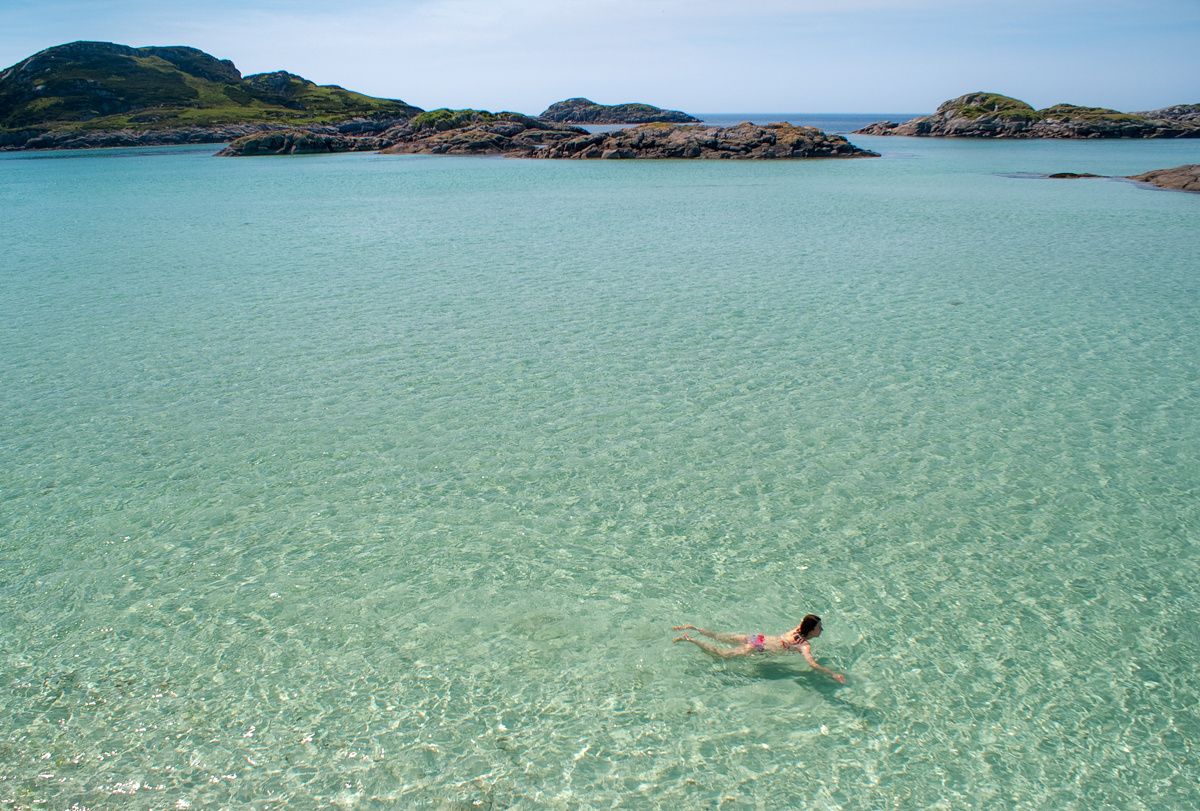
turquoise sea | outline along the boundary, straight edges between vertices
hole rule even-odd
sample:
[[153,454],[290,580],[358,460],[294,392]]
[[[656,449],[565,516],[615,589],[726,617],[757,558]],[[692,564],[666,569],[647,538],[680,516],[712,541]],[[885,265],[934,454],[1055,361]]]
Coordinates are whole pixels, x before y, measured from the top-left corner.
[[[1200,240],[1200,197],[1108,179],[1048,180],[1033,175],[1061,171],[1122,175],[1200,161],[1200,141],[975,142],[850,136],[882,159],[782,162],[590,162],[371,155],[214,159],[214,147],[0,154],[0,807],[7,809],[1078,809],[1194,809],[1200,806]],[[825,617],[815,655],[849,679],[843,687],[794,656],[714,661],[692,645],[672,645],[672,625],[779,634],[811,611]]]

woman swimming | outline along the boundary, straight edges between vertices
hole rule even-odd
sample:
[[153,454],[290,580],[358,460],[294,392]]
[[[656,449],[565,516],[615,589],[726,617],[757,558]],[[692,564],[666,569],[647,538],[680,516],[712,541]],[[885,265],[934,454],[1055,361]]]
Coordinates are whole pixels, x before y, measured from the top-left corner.
[[759,653],[800,652],[811,667],[828,674],[840,683],[845,684],[845,676],[830,670],[818,664],[812,654],[810,640],[820,636],[822,630],[821,617],[810,614],[805,616],[798,627],[777,637],[752,634],[717,633],[689,625],[676,626],[673,630],[694,630],[717,641],[731,644],[735,647],[722,648],[694,638],[685,633],[676,638],[674,642],[686,641],[693,643],[711,655],[726,658]]

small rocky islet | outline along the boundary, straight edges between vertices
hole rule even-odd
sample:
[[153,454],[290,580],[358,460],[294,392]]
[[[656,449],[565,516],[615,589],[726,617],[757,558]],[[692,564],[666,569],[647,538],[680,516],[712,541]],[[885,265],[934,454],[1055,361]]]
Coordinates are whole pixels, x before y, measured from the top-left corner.
[[933,115],[916,117],[904,123],[878,122],[858,130],[854,134],[878,136],[1055,139],[1146,138],[1200,138],[1200,105],[1180,105],[1147,112],[1126,113],[1109,109],[1060,104],[1038,111],[1025,102],[1001,94],[976,92],[943,102]]
[[298,130],[250,135],[237,139],[217,155],[241,156],[370,150],[390,154],[489,155],[550,159],[760,159],[877,157],[878,153],[856,147],[840,135],[829,135],[818,129],[784,124],[757,125],[746,123],[727,128],[696,124],[647,124],[601,133],[590,133],[578,127],[566,127],[515,113],[489,113],[482,111],[447,111],[454,125],[440,129],[431,126],[426,113],[377,136],[348,138],[330,133],[319,134]]
[[676,123],[680,124],[701,123],[700,119],[680,111],[662,109],[648,104],[630,103],[615,105],[601,105],[584,98],[574,98],[553,104],[540,114],[538,118],[559,123],[599,125],[631,125],[653,123]]
[[390,154],[489,155],[547,159],[760,159],[877,157],[878,153],[858,148],[839,135],[829,135],[819,129],[781,124],[757,125],[746,123],[727,128],[694,123],[653,122],[601,133],[591,133],[581,127],[517,113],[443,109],[418,114],[410,120],[380,133],[351,138],[332,131],[295,130],[247,135],[232,142],[218,156],[248,156],[274,154],[302,154],[367,150]]
[[878,157],[879,153],[859,148],[840,135],[830,135],[819,129],[781,123],[758,125],[746,122],[732,127],[697,125],[646,124],[631,128],[585,135],[553,144],[531,155],[538,158],[609,159],[777,159]]

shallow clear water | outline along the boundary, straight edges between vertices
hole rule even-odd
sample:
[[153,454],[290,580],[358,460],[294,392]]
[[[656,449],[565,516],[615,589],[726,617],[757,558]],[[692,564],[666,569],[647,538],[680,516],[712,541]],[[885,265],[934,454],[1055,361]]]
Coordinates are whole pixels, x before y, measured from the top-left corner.
[[[884,159],[820,162],[567,162],[368,155],[222,160],[203,148],[0,155],[0,455],[0,704],[8,720],[0,745],[0,804],[40,808],[839,808],[1180,809],[1197,807],[1200,475],[1200,197],[1110,180],[1053,181],[1008,175],[1065,171],[1127,174],[1200,161],[1200,142],[960,142],[852,137]],[[816,656],[849,678],[844,688],[791,656],[715,662],[691,645],[671,645],[673,624],[779,634],[811,611],[826,618]]]

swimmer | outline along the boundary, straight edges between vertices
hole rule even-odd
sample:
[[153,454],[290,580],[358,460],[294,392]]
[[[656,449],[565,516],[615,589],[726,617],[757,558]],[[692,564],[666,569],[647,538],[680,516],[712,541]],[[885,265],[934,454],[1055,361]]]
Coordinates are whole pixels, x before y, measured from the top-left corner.
[[812,654],[810,640],[820,636],[823,630],[820,617],[811,614],[805,616],[798,627],[777,637],[752,634],[717,633],[689,625],[676,626],[673,631],[694,630],[703,635],[735,647],[722,648],[694,638],[685,633],[673,640],[691,642],[709,654],[723,658],[728,658],[758,653],[800,652],[810,666],[827,674],[842,684],[846,683],[845,676],[830,670],[818,664]]

